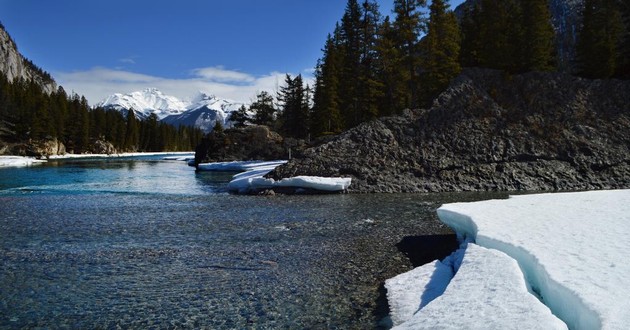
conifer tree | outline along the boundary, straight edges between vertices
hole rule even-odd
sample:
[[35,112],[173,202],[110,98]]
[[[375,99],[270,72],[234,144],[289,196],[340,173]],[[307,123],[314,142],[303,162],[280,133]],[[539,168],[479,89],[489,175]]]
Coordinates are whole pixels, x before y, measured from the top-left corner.
[[555,68],[556,56],[556,52],[554,44],[555,33],[551,21],[551,13],[550,13],[547,0],[530,0],[526,1],[521,1],[523,22],[523,29],[524,35],[522,39],[523,43],[521,49],[523,61],[521,71],[550,71]]
[[589,78],[608,78],[614,75],[617,71],[621,52],[622,34],[624,29],[619,4],[619,2],[614,0],[585,0],[585,4],[583,14],[583,25],[578,37],[577,52],[580,74]]
[[446,0],[432,0],[430,7],[430,19],[428,25],[428,33],[424,42],[424,51],[422,83],[423,90],[418,93],[422,96],[422,101],[423,105],[428,105],[450,82],[461,70],[459,62],[460,40],[460,35],[458,23],[453,12],[448,10],[449,6]]
[[479,14],[479,45],[481,46],[479,50],[479,65],[483,67],[505,70],[511,72],[520,71],[522,60],[521,49],[523,32],[519,1],[515,0],[481,0],[481,10]]
[[133,110],[129,110],[127,113],[126,122],[126,126],[124,142],[124,146],[125,150],[134,151],[138,150],[139,138],[139,131],[138,122],[136,118]]
[[341,82],[339,73],[342,67],[342,61],[340,49],[337,38],[339,30],[338,27],[335,31],[335,36],[328,35],[328,37],[323,52],[323,58],[317,63],[315,74],[315,88],[312,113],[311,118],[311,131],[314,136],[319,136],[325,133],[338,133],[342,131],[343,125],[340,107],[340,97],[339,90]]
[[239,128],[241,127],[245,127],[248,121],[250,121],[249,115],[248,115],[246,106],[245,105],[241,105],[241,107],[236,111],[232,112],[232,113],[229,119],[235,125],[233,126]]
[[396,43],[401,50],[402,62],[405,72],[403,79],[406,89],[404,93],[405,97],[404,103],[406,107],[416,107],[418,103],[417,91],[420,90],[418,73],[420,65],[420,58],[418,55],[418,46],[421,33],[425,31],[425,19],[420,9],[426,6],[426,0],[394,0],[394,12],[396,15],[396,19],[393,24],[393,28],[396,39]]
[[378,103],[379,115],[390,115],[398,113],[410,105],[410,100],[408,92],[408,84],[406,81],[409,77],[407,69],[404,64],[403,52],[402,48],[397,42],[397,37],[388,16],[384,20],[379,29],[379,34],[376,45],[376,50],[378,54],[376,67],[376,71],[381,83]]
[[255,113],[254,122],[255,124],[262,125],[273,126],[275,119],[275,115],[276,111],[273,98],[268,92],[262,91],[257,95],[257,99],[250,106],[250,110]]
[[353,125],[370,120],[377,117],[379,113],[378,105],[378,101],[382,93],[382,81],[377,75],[377,61],[378,57],[377,48],[377,42],[379,26],[381,22],[381,13],[380,15],[378,4],[372,0],[365,0],[362,4],[361,35],[361,42],[360,47],[361,53],[359,71],[359,76],[357,77],[358,91],[358,107],[359,111],[355,116],[355,121]]
[[464,67],[478,67],[481,63],[481,49],[482,49],[480,32],[482,23],[480,18],[481,8],[480,2],[478,1],[464,7],[462,17],[460,21],[461,37],[460,64]]
[[285,85],[280,88],[278,99],[282,105],[282,116],[281,130],[288,136],[298,138],[304,138],[308,136],[309,132],[309,111],[306,92],[303,83],[302,75],[299,75],[294,78],[287,74],[285,80]]

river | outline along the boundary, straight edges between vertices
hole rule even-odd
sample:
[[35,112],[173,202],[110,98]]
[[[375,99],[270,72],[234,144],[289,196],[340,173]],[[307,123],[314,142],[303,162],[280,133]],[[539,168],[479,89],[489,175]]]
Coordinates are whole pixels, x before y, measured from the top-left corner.
[[452,231],[438,221],[435,211],[442,203],[484,199],[498,196],[485,194],[423,194],[283,196],[239,196],[227,194],[224,189],[232,174],[222,173],[197,173],[183,162],[152,157],[59,160],[36,166],[19,168],[0,168],[0,328],[226,328],[326,328],[359,329],[388,327],[387,309],[383,281],[420,264],[448,254],[455,244]]

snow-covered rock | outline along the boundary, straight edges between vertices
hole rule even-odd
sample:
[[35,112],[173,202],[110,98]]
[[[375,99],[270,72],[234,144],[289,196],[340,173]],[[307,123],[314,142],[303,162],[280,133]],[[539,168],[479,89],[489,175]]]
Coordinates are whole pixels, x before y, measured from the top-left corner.
[[198,164],[197,169],[203,171],[243,172],[234,175],[227,187],[228,191],[241,194],[245,194],[255,192],[271,189],[284,188],[290,188],[297,192],[301,190],[311,190],[325,192],[332,192],[345,191],[351,185],[351,178],[333,178],[309,176],[298,176],[277,181],[263,177],[280,165],[287,163],[286,159],[276,161],[255,161],[206,163]]

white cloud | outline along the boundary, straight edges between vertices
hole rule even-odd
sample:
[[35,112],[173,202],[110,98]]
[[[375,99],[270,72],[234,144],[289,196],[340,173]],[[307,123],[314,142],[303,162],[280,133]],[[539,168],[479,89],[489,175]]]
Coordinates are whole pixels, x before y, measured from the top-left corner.
[[196,75],[210,81],[222,82],[241,83],[253,83],[256,79],[252,75],[236,71],[224,69],[221,65],[216,67],[211,67],[194,69],[192,72]]
[[136,63],[134,59],[132,58],[122,58],[118,60],[119,62],[127,64],[134,64]]
[[90,104],[94,105],[103,100],[108,96],[115,93],[127,93],[144,89],[150,87],[158,88],[167,95],[172,95],[185,100],[190,99],[199,91],[240,102],[248,103],[261,91],[276,92],[279,85],[283,84],[285,77],[285,73],[275,72],[260,76],[224,69],[220,67],[199,68],[191,71],[191,77],[182,79],[174,79],[100,67],[96,67],[86,71],[64,72],[56,72],[54,75],[59,84],[69,93],[73,92],[85,96]]

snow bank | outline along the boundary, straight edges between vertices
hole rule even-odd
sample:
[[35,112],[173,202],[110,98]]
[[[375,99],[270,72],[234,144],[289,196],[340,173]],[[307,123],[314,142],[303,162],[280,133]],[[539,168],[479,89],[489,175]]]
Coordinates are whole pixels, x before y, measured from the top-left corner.
[[29,166],[35,164],[43,163],[47,161],[28,157],[14,156],[0,156],[0,167],[8,167]]
[[258,170],[268,168],[270,169],[266,172],[269,172],[278,166],[286,163],[286,160],[280,160],[276,161],[242,161],[224,162],[204,163],[198,164],[197,169],[201,171],[216,171],[235,172],[239,172],[248,171],[256,169]]
[[279,160],[277,161],[255,161],[204,163],[198,165],[198,170],[205,171],[212,171],[243,172],[233,176],[227,187],[228,191],[236,193],[243,194],[269,189],[281,188],[306,189],[329,192],[333,192],[346,190],[351,183],[351,178],[330,178],[310,176],[298,176],[277,181],[263,177],[277,167],[288,162],[285,160]]
[[[484,248],[473,244],[468,244],[460,268],[448,284],[449,273],[439,261],[418,268],[412,271],[420,275],[415,288],[410,287],[407,294],[417,297],[406,302],[414,306],[416,310],[410,317],[407,312],[405,323],[399,324],[395,329],[566,329],[566,325],[552,314],[549,309],[528,292],[528,288],[516,261],[501,252]],[[421,306],[417,301],[418,288],[430,289],[431,283],[447,281],[448,285],[444,293],[425,306]],[[397,290],[402,290],[409,283],[398,285]],[[423,298],[427,291],[420,293]],[[397,324],[393,314],[391,319]]]
[[[517,261],[532,291],[561,319],[572,329],[624,329],[630,324],[630,266],[627,260],[627,240],[630,235],[630,190],[614,190],[610,191],[600,191],[513,196],[509,199],[467,203],[446,204],[437,210],[440,219],[456,231],[461,238],[467,237],[481,246],[502,251]],[[477,322],[479,318],[492,320],[495,313],[500,313],[503,307],[496,304],[497,310],[480,312],[486,302],[481,302],[479,306],[465,310],[454,311],[445,305],[440,306],[453,318],[468,318],[472,322]],[[504,276],[504,268],[486,273],[487,279],[493,281]],[[482,266],[493,262],[492,258],[479,258],[475,262]],[[445,293],[452,292],[451,287],[464,269],[464,265],[454,278]],[[474,295],[492,292],[494,286],[490,285]],[[432,307],[442,296],[422,310],[439,308],[440,304]],[[471,292],[464,290],[459,292],[461,297],[471,297]],[[542,329],[548,325],[535,320]],[[484,271],[483,267],[476,267],[476,272]],[[512,271],[513,278],[519,275]],[[510,327],[522,327],[514,324]]]
[[64,159],[87,158],[101,158],[134,157],[157,156],[164,156],[171,155],[175,156],[194,155],[194,152],[139,152],[135,153],[129,153],[107,154],[72,154],[58,155],[54,155],[47,157],[50,159]]

